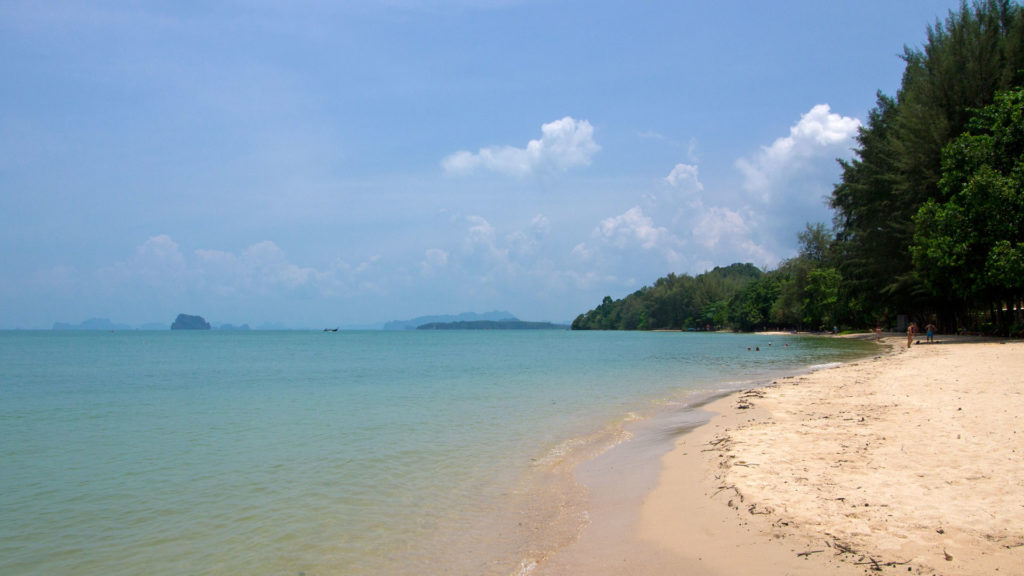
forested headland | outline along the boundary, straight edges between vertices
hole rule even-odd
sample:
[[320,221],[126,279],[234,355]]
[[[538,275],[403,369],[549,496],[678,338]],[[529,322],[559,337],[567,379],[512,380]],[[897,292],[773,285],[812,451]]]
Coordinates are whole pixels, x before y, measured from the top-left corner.
[[1024,329],[1024,10],[1016,1],[978,0],[928,27],[927,42],[920,48],[904,48],[905,68],[900,88],[895,96],[880,94],[857,138],[854,160],[841,162],[843,172],[828,201],[835,213],[832,224],[810,223],[799,233],[800,253],[772,270],[762,271],[749,264],[735,264],[696,276],[670,274],[618,301],[606,296],[600,306],[576,318],[573,329],[811,329],[893,327],[901,314],[922,325],[932,321],[944,332],[965,331],[1019,335]]

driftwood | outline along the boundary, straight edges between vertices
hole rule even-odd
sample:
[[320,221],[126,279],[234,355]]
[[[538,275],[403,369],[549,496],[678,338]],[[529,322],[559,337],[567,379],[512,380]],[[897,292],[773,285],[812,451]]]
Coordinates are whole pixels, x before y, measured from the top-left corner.
[[734,491],[734,492],[741,502],[745,501],[742,493],[738,489],[735,485],[723,485],[712,495],[712,499],[724,491],[730,490]]
[[797,554],[798,557],[808,557],[813,554],[820,553],[824,552],[824,550],[810,550],[812,551],[808,551],[802,552]]
[[702,452],[706,452],[724,450],[728,447],[728,443],[731,441],[731,437],[727,435],[723,436],[717,437],[707,443],[712,447],[703,449],[702,448]]
[[881,572],[883,567],[895,567],[909,564],[911,561],[905,561],[901,562],[897,561],[880,561],[869,556],[867,561],[854,562],[854,565],[870,565],[872,571],[876,571]]
[[856,555],[857,553],[851,546],[844,543],[837,539],[830,543],[828,542],[825,543],[835,548],[841,553]]

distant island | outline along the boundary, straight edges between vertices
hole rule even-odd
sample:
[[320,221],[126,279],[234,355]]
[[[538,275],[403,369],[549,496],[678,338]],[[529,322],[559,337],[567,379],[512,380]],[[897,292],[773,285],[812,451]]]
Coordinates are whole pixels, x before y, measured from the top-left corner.
[[428,324],[452,323],[459,322],[492,321],[499,321],[518,320],[514,315],[506,311],[495,311],[481,313],[467,312],[454,315],[449,314],[441,315],[422,316],[409,320],[391,321],[386,323],[383,328],[385,330],[412,330]]
[[131,326],[115,323],[105,318],[92,318],[77,324],[72,324],[61,322],[54,323],[52,329],[55,330],[99,330],[103,331],[120,330],[132,330]]
[[424,324],[417,327],[418,330],[568,330],[570,326],[555,324],[548,322],[529,322],[516,319],[506,319],[504,320],[488,320],[445,322],[436,322]]
[[171,326],[171,330],[211,330],[211,325],[205,319],[200,316],[196,316],[184,314],[179,314]]
[[251,329],[248,324],[237,325],[229,324],[222,324],[216,329],[223,331],[250,331]]
[[[91,318],[76,324],[64,322],[55,322],[52,326],[52,330],[59,331],[119,331],[138,330],[149,331],[168,330],[168,325],[164,323],[149,323],[136,326],[113,322],[106,318]],[[172,330],[204,330],[237,331],[249,331],[253,329],[248,324],[237,325],[228,323],[222,324],[214,328],[203,317],[180,314],[171,326]]]

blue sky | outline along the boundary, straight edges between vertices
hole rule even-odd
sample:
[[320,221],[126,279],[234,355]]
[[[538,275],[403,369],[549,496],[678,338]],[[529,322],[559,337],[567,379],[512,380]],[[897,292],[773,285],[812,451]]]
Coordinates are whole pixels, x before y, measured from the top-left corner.
[[100,316],[125,324],[168,323],[180,312],[201,314],[213,323],[278,323],[292,328],[368,324],[429,314],[505,309],[526,320],[567,321],[598,304],[603,296],[621,297],[671,272],[697,274],[718,265],[747,261],[769,269],[795,253],[796,235],[807,222],[831,222],[825,199],[839,175],[836,157],[849,158],[857,128],[875,103],[876,91],[895,94],[903,69],[903,46],[921,47],[928,26],[960,5],[958,1],[892,0],[760,2],[477,0],[372,0],[345,2],[59,2],[7,0],[0,13],[0,328],[38,328]]

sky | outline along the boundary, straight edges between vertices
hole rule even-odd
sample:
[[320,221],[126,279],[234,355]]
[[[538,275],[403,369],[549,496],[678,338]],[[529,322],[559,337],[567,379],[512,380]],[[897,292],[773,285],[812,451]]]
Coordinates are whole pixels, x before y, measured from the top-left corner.
[[6,0],[0,4],[0,327],[33,329],[98,317],[133,326],[171,322],[178,313],[200,314],[216,326],[225,323],[296,328],[368,325],[423,315],[506,310],[524,320],[568,322],[606,297],[620,298],[670,273],[694,275],[739,261],[770,270],[797,252],[797,234],[810,222],[831,223],[828,196],[880,91],[893,96],[900,85],[903,47],[922,47],[928,26],[959,7],[959,0],[868,0],[741,2],[569,0],[421,0],[178,2]]

